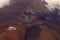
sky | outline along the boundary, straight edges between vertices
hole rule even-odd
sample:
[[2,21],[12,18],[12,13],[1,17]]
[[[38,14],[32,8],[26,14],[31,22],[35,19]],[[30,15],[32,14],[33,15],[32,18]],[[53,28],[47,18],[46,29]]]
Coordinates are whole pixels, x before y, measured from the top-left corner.
[[11,0],[0,0],[0,8],[5,7],[3,6],[9,5],[10,1]]
[[48,3],[47,7],[50,9],[52,9],[56,7],[60,8],[60,0],[44,0]]
[[[47,7],[50,9],[56,7],[56,5],[60,6],[60,0],[44,0],[48,3]],[[0,8],[5,7],[3,6],[9,5],[10,1],[11,0],[0,0]]]

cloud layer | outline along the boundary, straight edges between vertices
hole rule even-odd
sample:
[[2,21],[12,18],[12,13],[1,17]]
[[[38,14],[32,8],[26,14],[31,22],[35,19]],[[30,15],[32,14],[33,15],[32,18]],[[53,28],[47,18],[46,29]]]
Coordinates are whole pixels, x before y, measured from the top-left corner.
[[52,9],[56,8],[54,7],[60,8],[60,0],[45,0],[48,4],[47,8],[48,7],[50,9],[54,8]]
[[3,6],[9,5],[10,1],[11,0],[0,0],[0,8],[5,7]]

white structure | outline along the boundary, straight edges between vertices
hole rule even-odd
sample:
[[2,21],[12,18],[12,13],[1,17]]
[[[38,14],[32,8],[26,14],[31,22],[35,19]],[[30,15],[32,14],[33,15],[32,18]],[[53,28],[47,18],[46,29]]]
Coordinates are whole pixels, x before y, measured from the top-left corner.
[[16,30],[16,27],[11,26],[6,30]]

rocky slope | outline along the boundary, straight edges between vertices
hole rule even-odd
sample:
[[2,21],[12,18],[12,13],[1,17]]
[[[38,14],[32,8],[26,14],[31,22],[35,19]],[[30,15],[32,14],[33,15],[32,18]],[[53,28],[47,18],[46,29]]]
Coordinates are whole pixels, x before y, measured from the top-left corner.
[[[59,24],[55,24],[56,23],[55,21],[57,18],[52,18],[52,16],[49,13],[51,13],[45,5],[47,5],[47,3],[43,1],[40,0],[12,0],[11,4],[9,6],[6,6],[3,8],[0,9],[0,40],[9,40],[10,39],[10,40],[24,40],[24,36],[26,32],[26,29],[27,27],[29,28],[30,27],[34,24],[36,23],[36,24],[41,24],[49,27],[43,27],[41,33],[40,32],[35,32],[39,34],[39,37],[38,38],[36,37],[36,39],[33,40],[37,40],[38,39],[38,40],[60,40],[59,38],[59,34],[60,34],[60,25]],[[43,18],[42,16],[44,16],[44,17],[46,20],[43,21],[36,19],[38,17],[39,18],[39,17],[42,17]],[[7,30],[10,26],[13,26],[13,29],[14,29],[14,27],[16,27],[16,30],[13,31],[9,29],[9,30]],[[32,39],[28,36],[28,40]],[[59,20],[60,18],[57,20],[59,22],[60,20]],[[49,18],[47,19],[47,17],[50,17],[50,19]],[[54,21],[53,23],[52,21]],[[45,23],[45,24],[42,23]],[[37,29],[35,30],[36,31]],[[57,32],[59,32],[57,33]],[[47,37],[49,37],[47,38]],[[25,12],[24,12],[25,11]],[[37,22],[37,23],[36,22]],[[55,22],[55,23],[54,23]],[[46,25],[45,24],[46,24]],[[59,33],[59,34],[58,34]],[[30,38],[30,39],[29,39]],[[33,39],[33,38],[32,38]]]

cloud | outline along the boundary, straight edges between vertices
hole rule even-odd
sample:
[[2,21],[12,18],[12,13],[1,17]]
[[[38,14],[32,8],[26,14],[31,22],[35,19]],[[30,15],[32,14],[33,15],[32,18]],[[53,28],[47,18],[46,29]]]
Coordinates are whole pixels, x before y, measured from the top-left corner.
[[54,9],[55,7],[60,8],[60,0],[44,0],[49,4],[46,6],[50,9]]
[[0,8],[5,7],[3,6],[9,5],[10,1],[11,0],[0,0]]

